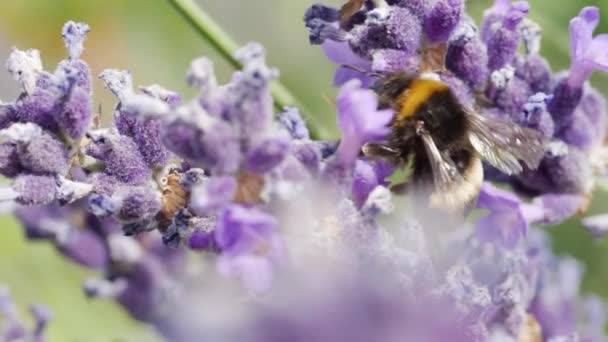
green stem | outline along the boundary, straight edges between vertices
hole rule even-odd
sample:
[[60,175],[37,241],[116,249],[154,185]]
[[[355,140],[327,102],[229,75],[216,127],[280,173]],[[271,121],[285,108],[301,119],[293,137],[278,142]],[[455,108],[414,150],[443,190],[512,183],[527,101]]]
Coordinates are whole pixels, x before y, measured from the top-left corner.
[[[195,29],[203,38],[209,42],[212,46],[230,65],[236,69],[240,69],[244,66],[234,57],[234,53],[239,47],[236,41],[225,31],[221,27],[217,22],[197,4],[195,0],[168,0],[177,10]],[[301,111],[307,122],[311,137],[316,138],[325,137],[327,133],[325,129],[315,121],[314,117],[310,116],[302,105],[282,83],[275,81],[272,85],[271,90],[276,108],[281,111],[286,107],[297,107]]]

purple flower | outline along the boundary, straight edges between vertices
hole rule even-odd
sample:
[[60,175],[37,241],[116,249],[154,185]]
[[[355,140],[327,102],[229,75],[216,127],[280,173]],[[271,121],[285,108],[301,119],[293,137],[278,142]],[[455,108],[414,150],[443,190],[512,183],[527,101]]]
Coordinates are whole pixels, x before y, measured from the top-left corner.
[[288,140],[280,137],[275,138],[269,138],[260,142],[253,146],[246,158],[246,167],[249,171],[260,174],[266,173],[281,163],[287,155],[289,151],[290,145]]
[[17,153],[19,160],[21,166],[31,172],[39,174],[62,175],[66,175],[71,165],[71,161],[67,149],[60,141],[48,134],[42,131],[38,131],[38,133],[21,141],[17,146]]
[[238,184],[236,179],[232,177],[210,177],[202,182],[202,183],[193,187],[191,197],[190,208],[193,212],[202,216],[212,213],[218,212],[232,202],[236,196]]
[[554,86],[554,81],[551,67],[546,59],[536,54],[532,54],[521,58],[517,58],[515,62],[515,75],[526,82],[530,88],[532,92],[549,94]]
[[411,55],[416,54],[422,43],[422,25],[419,18],[412,14],[408,9],[399,7],[392,7],[390,12],[378,10],[374,10],[368,14],[368,19],[361,29],[351,31],[351,36],[349,42],[354,52],[365,59],[369,59],[374,51],[381,49],[400,50]]
[[560,260],[548,260],[552,262],[541,266],[542,273],[539,282],[539,287],[530,311],[536,318],[541,325],[544,338],[550,338],[575,333],[576,315],[576,307],[583,271],[582,267],[578,262],[571,258],[564,258]]
[[555,126],[553,120],[550,114],[547,110],[547,103],[550,102],[552,97],[542,93],[537,93],[529,98],[527,103],[525,104],[516,121],[520,125],[534,129],[541,132],[545,138],[550,138],[554,136]]
[[384,140],[390,132],[389,124],[392,119],[394,114],[392,110],[377,110],[378,102],[376,94],[373,91],[361,88],[361,82],[353,80],[343,86],[337,99],[338,115],[338,124],[342,132],[342,138],[337,153],[342,163],[346,165],[352,164],[355,160],[360,152],[363,145],[370,142],[379,141]]
[[306,140],[310,138],[308,129],[304,120],[301,116],[297,108],[287,108],[284,112],[277,117],[278,120],[285,128],[290,134],[293,139],[299,139]]
[[572,63],[568,80],[568,84],[573,88],[581,88],[584,83],[589,79],[594,70],[608,71],[608,35],[600,35],[594,38],[593,33],[599,22],[600,18],[599,9],[595,7],[584,7],[578,16],[571,20],[570,24],[571,46]]
[[482,241],[490,241],[498,244],[507,249],[514,249],[523,238],[528,234],[530,221],[534,218],[538,217],[539,208],[535,206],[522,203],[518,197],[510,192],[499,189],[488,183],[484,183],[480,192],[477,207],[483,209],[487,209],[491,212],[479,220],[476,225],[477,237]]
[[363,160],[357,160],[355,165],[354,178],[352,189],[355,204],[360,208],[364,205],[367,200],[370,193],[378,186],[386,186],[389,184],[385,179],[393,173],[393,169],[385,163],[381,162],[371,162]]
[[59,126],[64,133],[71,138],[76,140],[82,138],[90,128],[92,122],[91,97],[84,89],[75,86],[70,92],[67,98],[64,102],[61,110],[56,117],[56,120]]
[[513,4],[502,21],[501,27],[491,33],[487,42],[488,58],[489,56],[488,65],[491,71],[498,70],[511,63],[515,58],[521,39],[521,34],[517,27],[520,22],[525,18],[529,11],[529,6],[527,2],[522,1]]
[[114,177],[122,182],[130,184],[140,184],[148,179],[152,176],[152,172],[140,153],[137,145],[131,138],[118,135],[110,131],[89,132],[89,137],[93,142],[87,149],[87,154],[104,162],[105,166],[104,172],[108,175]]
[[583,85],[591,76],[595,70],[608,71],[608,35],[600,35],[594,38],[593,33],[599,22],[600,16],[598,7],[585,7],[578,16],[571,20],[570,24],[571,46],[571,56],[572,60],[568,77],[563,77],[558,83],[554,90],[554,99],[550,105],[549,111],[554,115],[554,119],[561,125],[569,119],[581,100],[583,92]]
[[486,48],[477,35],[476,29],[474,28],[472,23],[467,22],[461,25],[454,33],[449,43],[445,59],[446,67],[457,76],[465,81],[474,89],[480,89],[485,86],[488,76],[487,62],[488,58]]
[[227,276],[239,278],[248,289],[257,292],[268,290],[271,285],[273,270],[282,253],[282,242],[277,233],[277,222],[274,217],[257,209],[244,207],[237,205],[232,205],[224,210],[219,219],[219,223],[215,234],[215,238],[222,253],[218,261],[218,270]]
[[16,176],[22,171],[16,146],[8,143],[0,144],[0,172],[3,176],[11,178]]
[[372,70],[372,62],[364,59],[355,54],[347,43],[328,40],[323,43],[322,47],[328,59],[339,66],[334,77],[334,85],[339,86],[343,85],[352,79],[359,79],[362,83],[362,87],[366,88],[370,86],[374,83],[375,79],[362,73],[343,66],[341,65],[349,65],[357,67],[363,70]]
[[13,180],[12,188],[16,193],[15,201],[20,204],[25,205],[43,205],[52,203],[55,199],[57,192],[57,186],[55,178],[51,176],[42,176],[22,174],[17,177]]
[[465,9],[465,5],[463,0],[441,0],[436,2],[433,8],[424,22],[426,35],[430,43],[445,43],[460,21]]
[[114,195],[120,205],[116,213],[116,217],[123,222],[138,222],[148,218],[154,217],[161,209],[161,201],[159,192],[149,187],[123,187]]

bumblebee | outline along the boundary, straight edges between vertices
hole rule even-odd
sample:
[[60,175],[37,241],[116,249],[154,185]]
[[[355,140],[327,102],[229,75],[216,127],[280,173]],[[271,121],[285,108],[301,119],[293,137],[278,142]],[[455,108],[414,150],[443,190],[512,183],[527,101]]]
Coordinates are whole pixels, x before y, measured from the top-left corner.
[[396,167],[412,166],[412,177],[405,183],[393,189],[412,190],[428,199],[428,207],[446,212],[467,214],[476,204],[483,179],[482,160],[508,175],[521,173],[523,169],[521,162],[531,169],[537,168],[545,151],[545,141],[540,132],[494,118],[484,116],[462,105],[447,85],[440,80],[439,75],[434,73],[419,74],[396,73],[380,77],[373,87],[378,96],[380,109],[392,108],[396,113],[391,125],[391,133],[385,142],[368,144],[363,147],[363,154],[373,159],[378,158],[390,161]]

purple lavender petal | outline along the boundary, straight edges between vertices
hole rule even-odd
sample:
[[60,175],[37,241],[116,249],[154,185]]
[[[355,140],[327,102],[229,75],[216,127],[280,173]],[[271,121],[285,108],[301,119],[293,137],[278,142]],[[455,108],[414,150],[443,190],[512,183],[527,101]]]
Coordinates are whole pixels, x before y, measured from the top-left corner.
[[214,213],[222,209],[228,205],[233,201],[236,194],[238,185],[236,179],[232,177],[210,177],[201,184],[194,187],[191,194],[190,207],[194,213],[203,216],[207,214]]
[[239,279],[244,285],[248,289],[256,293],[262,293],[268,291],[272,285],[273,275],[273,266],[270,261],[266,258],[253,255],[240,255],[238,256],[221,256],[218,260],[218,268],[219,272],[228,277],[234,277]]
[[599,22],[600,18],[599,9],[596,7],[584,7],[578,16],[571,20],[570,24],[571,46],[572,63],[568,80],[569,86],[573,88],[581,88],[584,83],[589,79],[592,73],[596,70],[608,71],[608,35],[601,35],[594,38],[593,33]]
[[489,209],[491,213],[486,216],[481,218],[476,225],[476,233],[478,238],[482,241],[489,241],[499,243],[503,247],[507,249],[511,249],[515,248],[520,240],[527,235],[529,229],[529,225],[524,216],[521,205],[521,200],[515,195],[504,190],[499,189],[488,183],[484,183],[478,199],[478,208]]
[[392,173],[392,169],[388,164],[381,162],[377,162],[373,163],[368,161],[361,160],[357,160],[355,166],[354,179],[352,187],[353,199],[358,208],[361,208],[367,200],[370,193],[379,185],[385,186],[388,183],[384,180]]
[[[363,70],[372,70],[372,65],[371,61],[366,60],[360,57],[353,52],[348,43],[342,42],[336,42],[328,40],[321,46],[329,60],[338,65],[348,65],[357,67]],[[374,83],[375,79],[364,74],[346,67],[339,67],[334,78],[334,85],[341,86],[352,79],[359,79],[362,83],[362,87],[366,88],[370,86]]]
[[297,108],[287,108],[284,112],[277,117],[278,120],[285,128],[290,134],[293,139],[309,139],[309,132],[305,122]]
[[246,160],[246,166],[249,171],[260,174],[263,174],[268,172],[279,165],[285,158],[289,152],[290,144],[288,140],[283,138],[271,138],[260,142],[250,150]]
[[268,214],[254,208],[248,208],[237,205],[232,205],[225,209],[220,217],[218,226],[215,232],[215,236],[219,246],[223,252],[233,255],[255,253],[256,249],[268,247],[277,228],[277,222],[275,218]]
[[549,225],[556,225],[573,216],[577,213],[587,200],[584,195],[570,194],[546,194],[535,199],[534,202],[538,205],[542,206],[544,214],[542,222]]
[[394,114],[392,110],[377,110],[377,97],[373,91],[362,89],[359,81],[353,80],[346,84],[342,89],[337,99],[338,115],[338,123],[342,133],[342,139],[338,148],[338,154],[341,161],[346,164],[353,163],[360,152],[361,148],[365,143],[383,140],[390,132],[389,124]]

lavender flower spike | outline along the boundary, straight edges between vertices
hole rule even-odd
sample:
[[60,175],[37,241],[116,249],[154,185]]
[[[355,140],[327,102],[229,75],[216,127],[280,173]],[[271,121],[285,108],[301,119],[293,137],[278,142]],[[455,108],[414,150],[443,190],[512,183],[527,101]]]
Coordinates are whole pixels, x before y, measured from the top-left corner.
[[88,32],[90,32],[90,28],[87,24],[83,23],[77,23],[72,21],[68,21],[64,26],[62,36],[69,52],[70,59],[79,59],[84,49],[84,41]]
[[358,80],[352,80],[343,86],[341,91],[337,98],[338,116],[338,123],[342,133],[342,139],[338,148],[337,152],[340,159],[343,164],[348,165],[354,162],[365,143],[384,140],[390,132],[390,128],[388,126],[394,115],[393,110],[377,110],[378,102],[376,94],[371,90],[361,88],[361,82]]

